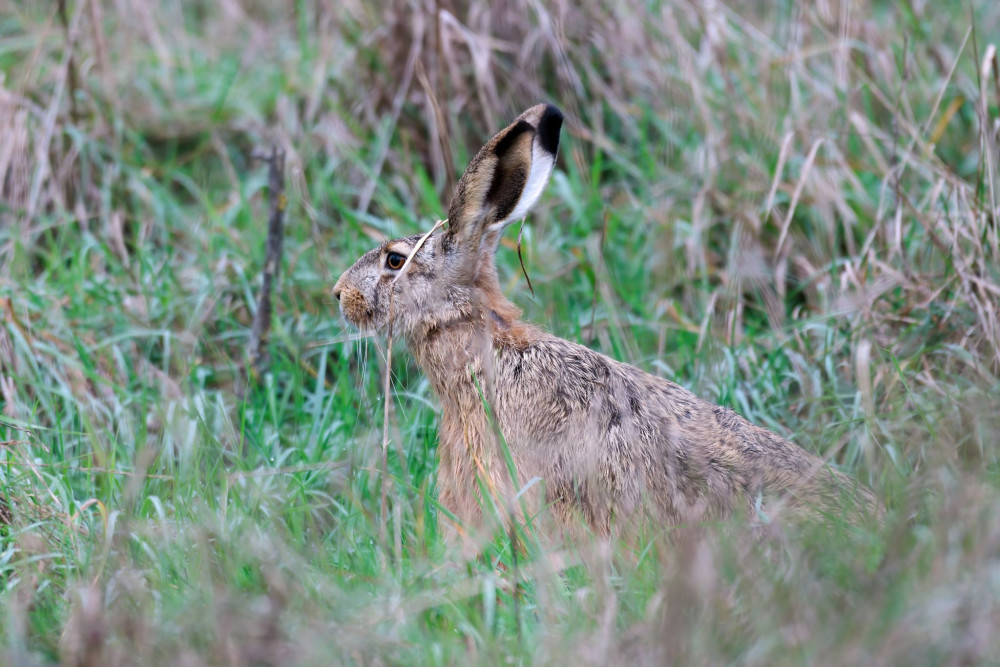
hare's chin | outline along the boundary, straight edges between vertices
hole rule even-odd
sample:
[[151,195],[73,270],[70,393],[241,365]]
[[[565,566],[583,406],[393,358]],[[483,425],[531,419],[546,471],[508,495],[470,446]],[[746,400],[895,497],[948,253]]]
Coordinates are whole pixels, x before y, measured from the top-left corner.
[[361,333],[366,334],[372,334],[379,333],[384,327],[380,322],[376,320],[375,313],[368,309],[364,308],[349,308],[341,307],[341,316]]
[[376,324],[371,313],[348,312],[342,308],[341,313],[342,317],[350,324],[357,328],[360,332],[370,333],[376,331]]

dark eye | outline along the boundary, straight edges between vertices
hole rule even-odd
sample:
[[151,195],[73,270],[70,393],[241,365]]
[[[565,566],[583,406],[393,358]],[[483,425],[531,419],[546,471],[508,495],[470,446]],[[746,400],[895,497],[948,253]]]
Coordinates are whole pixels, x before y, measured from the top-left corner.
[[386,267],[392,270],[396,271],[402,268],[406,260],[405,256],[398,253],[390,252],[386,258]]

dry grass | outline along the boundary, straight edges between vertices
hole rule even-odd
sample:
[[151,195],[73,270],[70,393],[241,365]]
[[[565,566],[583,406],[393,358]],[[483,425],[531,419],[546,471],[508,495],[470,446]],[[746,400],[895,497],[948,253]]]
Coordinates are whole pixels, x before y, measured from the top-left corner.
[[[1000,9],[988,1],[946,10],[921,3],[632,2],[372,3],[92,0],[27,3],[0,0],[0,488],[0,572],[7,661],[124,664],[141,661],[203,663],[459,661],[600,662],[627,655],[641,662],[973,664],[1000,654],[995,634],[1000,566],[998,374],[1000,370],[1000,68],[997,57]],[[378,358],[341,326],[328,291],[334,279],[374,238],[425,229],[441,215],[460,167],[491,131],[539,99],[556,102],[569,118],[559,170],[525,234],[525,259],[537,297],[519,285],[516,252],[499,260],[529,318],[649,370],[667,375],[824,455],[874,488],[891,510],[884,530],[864,532],[842,525],[793,532],[712,527],[687,542],[656,535],[639,555],[618,544],[577,554],[580,565],[555,574],[535,552],[514,595],[496,576],[512,567],[509,538],[499,534],[481,561],[460,565],[436,533],[433,396],[404,353],[394,355],[393,492],[382,512],[377,474],[382,414]],[[271,374],[242,403],[235,400],[263,258],[267,179],[250,155],[273,144],[287,151],[289,204],[285,262],[275,297]]]

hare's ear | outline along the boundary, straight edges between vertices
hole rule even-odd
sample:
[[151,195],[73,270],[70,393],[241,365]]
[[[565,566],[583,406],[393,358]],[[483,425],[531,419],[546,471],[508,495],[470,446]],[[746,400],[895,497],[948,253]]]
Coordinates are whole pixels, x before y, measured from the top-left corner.
[[[524,111],[514,122],[490,139],[471,162],[458,184],[449,209],[448,229],[444,238],[447,249],[475,258],[483,250],[494,250],[500,233],[510,223],[523,217],[538,199],[554,168],[563,116],[559,109],[551,105],[541,104]],[[492,248],[480,248],[485,239],[491,239]]]

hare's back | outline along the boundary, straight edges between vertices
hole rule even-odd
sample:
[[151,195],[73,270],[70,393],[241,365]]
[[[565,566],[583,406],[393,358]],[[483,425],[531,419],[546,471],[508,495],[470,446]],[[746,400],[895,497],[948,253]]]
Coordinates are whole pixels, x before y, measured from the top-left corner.
[[700,516],[725,514],[736,506],[743,506],[767,487],[793,487],[816,473],[822,462],[793,443],[751,423],[729,409],[713,405],[680,386],[581,346],[555,337],[543,337],[523,347],[497,350],[496,392],[501,428],[514,450],[552,486],[569,488],[579,500],[591,495],[588,506],[613,508],[616,514],[631,513],[650,498],[667,518],[686,520]]

